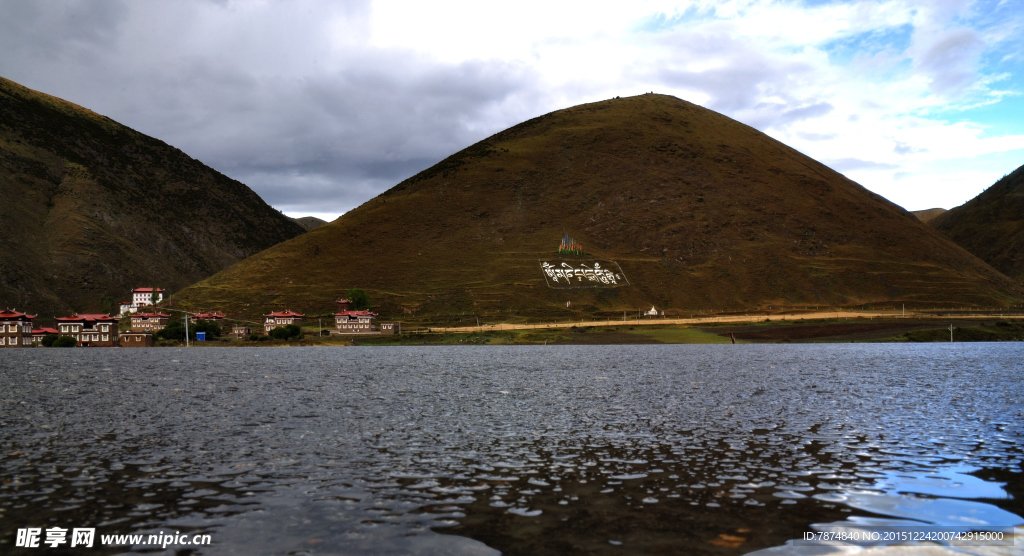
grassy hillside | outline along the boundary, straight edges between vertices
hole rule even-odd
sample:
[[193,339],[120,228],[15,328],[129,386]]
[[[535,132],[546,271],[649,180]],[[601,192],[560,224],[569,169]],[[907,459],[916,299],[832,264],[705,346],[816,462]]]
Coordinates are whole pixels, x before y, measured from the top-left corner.
[[942,208],[933,208],[924,210],[912,211],[912,212],[918,219],[925,223],[929,223],[930,222],[937,217],[948,211]]
[[308,217],[292,218],[292,220],[301,226],[306,231],[311,231],[328,223],[321,219],[310,216],[306,216]]
[[1024,285],[1024,165],[1007,175],[970,201],[936,218],[929,223],[964,248],[1012,279],[1017,285]]
[[[650,94],[572,107],[526,121],[457,153],[327,225],[261,253],[183,291],[175,300],[181,306],[222,310],[251,317],[274,307],[324,313],[346,288],[368,289],[385,317],[436,322],[472,322],[478,315],[491,320],[574,318],[657,307],[670,315],[784,306],[1003,305],[1018,297],[1007,279],[900,208],[823,165],[753,129],[714,112],[673,97]],[[558,244],[566,232],[582,244],[589,258],[618,261],[631,286],[618,288],[565,290],[547,287],[538,260],[556,261]]]
[[248,187],[217,172],[179,150],[83,108],[0,78],[0,219],[6,227],[0,247],[0,304],[47,316],[72,311],[99,311],[102,295],[121,302],[135,286],[159,286],[174,291],[213,274],[252,254],[302,233],[304,229],[268,205]]

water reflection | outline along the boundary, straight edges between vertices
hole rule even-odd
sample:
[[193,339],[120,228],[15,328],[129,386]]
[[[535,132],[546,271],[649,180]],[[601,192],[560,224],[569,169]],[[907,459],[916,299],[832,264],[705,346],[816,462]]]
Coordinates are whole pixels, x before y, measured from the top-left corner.
[[1,516],[3,548],[12,546],[16,526],[97,526],[97,534],[167,529],[209,532],[216,543],[202,553],[489,553],[494,548],[510,553],[741,553],[787,543],[815,524],[874,523],[855,520],[888,518],[965,527],[1020,524],[1020,500],[1006,493],[1020,486],[1024,384],[1020,353],[1011,345],[618,346],[119,350],[10,350],[0,355]]

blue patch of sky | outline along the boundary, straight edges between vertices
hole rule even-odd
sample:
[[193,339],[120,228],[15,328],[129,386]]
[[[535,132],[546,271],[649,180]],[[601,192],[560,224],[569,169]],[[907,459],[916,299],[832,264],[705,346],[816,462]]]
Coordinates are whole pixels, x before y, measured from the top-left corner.
[[1021,20],[1021,0],[977,0],[971,3],[971,9],[967,13],[967,17],[958,19],[963,23],[975,28],[980,28],[1000,25],[1011,19]]
[[1024,112],[1024,95],[1017,95],[1003,98],[995,103],[964,109],[947,109],[933,112],[925,118],[945,121],[952,123],[970,123],[982,126],[985,130],[978,136],[982,138],[996,137],[1008,135],[1024,135],[1024,120],[1021,116]]
[[[932,109],[926,117],[957,123],[963,122],[979,124],[985,128],[981,138],[1024,134],[1024,76],[1024,56],[1020,52],[1019,46],[1024,40],[1019,34],[1005,39],[999,43],[990,45],[979,59],[978,72],[980,76],[1002,77],[988,84],[988,91],[1005,92],[1001,97],[987,93],[980,93],[961,99],[944,109]],[[1007,23],[1007,19],[1024,19],[1020,1],[981,0],[974,5],[970,17],[957,21],[961,25],[975,29],[984,35],[986,29],[995,28]],[[963,106],[977,105],[964,110]],[[999,99],[989,104],[985,101]]]
[[664,13],[658,13],[641,19],[637,21],[633,28],[633,32],[643,32],[654,33],[662,31],[670,30],[682,24],[706,20],[714,16],[713,9],[709,11],[704,11],[698,10],[696,6],[692,6],[683,12],[671,16]]
[[813,7],[826,6],[840,4],[847,4],[852,2],[842,0],[804,0],[801,5],[809,7]]
[[[993,83],[988,87],[992,90],[1013,92],[997,102],[966,109],[962,106],[981,103],[994,97],[979,96],[971,99],[962,99],[943,109],[930,108],[922,117],[951,122],[972,122],[986,127],[983,137],[1024,134],[1024,92],[1024,55],[1019,54],[1020,37],[1013,37],[986,51],[981,58],[979,70],[982,75],[996,75],[1009,74],[1008,78]],[[896,56],[906,51],[911,44],[914,28],[909,23],[835,38],[820,45],[835,65],[847,65],[852,63],[860,56],[870,56],[887,51]],[[957,20],[958,25],[972,28],[984,33],[985,29],[1006,24],[1008,19],[1022,19],[1021,0],[977,0],[964,18]],[[669,30],[688,23],[703,22],[716,17],[714,8],[702,10],[692,6],[685,11],[672,15],[660,13],[639,20],[634,27],[635,32],[657,32]],[[906,58],[873,78],[888,79],[911,74],[913,62]],[[799,0],[793,3],[809,8],[847,3],[845,0]]]
[[884,52],[890,52],[894,54],[902,53],[910,46],[913,32],[913,26],[909,24],[881,28],[847,36],[835,38],[821,45],[822,50],[828,53],[831,62],[843,65],[850,63],[856,56],[872,55]]

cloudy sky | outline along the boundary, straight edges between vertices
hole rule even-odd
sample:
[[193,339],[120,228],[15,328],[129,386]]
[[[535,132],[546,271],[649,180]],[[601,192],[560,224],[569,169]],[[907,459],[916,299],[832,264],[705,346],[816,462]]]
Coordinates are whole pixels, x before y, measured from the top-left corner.
[[575,104],[652,91],[678,96],[742,121],[814,157],[909,210],[957,206],[1024,162],[1024,0],[816,1],[558,1],[288,1],[0,0],[0,76],[79,104],[171,144],[255,189],[267,202],[293,216],[316,215],[330,220],[453,152],[523,120]]

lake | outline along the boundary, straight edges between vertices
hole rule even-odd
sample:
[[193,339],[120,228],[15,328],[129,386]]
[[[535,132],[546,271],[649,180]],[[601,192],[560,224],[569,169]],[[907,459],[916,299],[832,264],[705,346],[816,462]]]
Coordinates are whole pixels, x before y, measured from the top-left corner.
[[[1018,551],[1024,505],[1024,351],[1019,343],[986,344],[875,344],[83,349],[7,349],[0,357],[0,553],[93,554],[155,550],[149,540],[196,539],[200,546],[171,543],[165,551],[180,554],[665,554],[823,553],[806,533],[858,531],[876,534],[846,544],[893,545],[879,535],[980,531],[1003,535],[1002,545],[979,550]],[[52,529],[94,528],[95,547],[19,548],[18,529],[40,528],[40,543]]]

